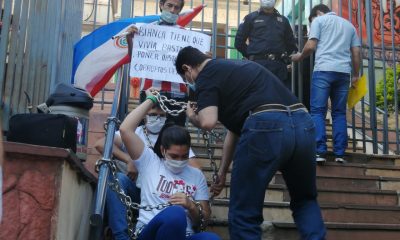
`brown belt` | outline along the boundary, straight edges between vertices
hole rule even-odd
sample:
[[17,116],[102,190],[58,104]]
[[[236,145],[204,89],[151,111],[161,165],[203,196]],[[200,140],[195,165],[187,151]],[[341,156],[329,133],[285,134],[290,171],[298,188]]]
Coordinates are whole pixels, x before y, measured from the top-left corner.
[[250,110],[250,114],[254,114],[262,112],[271,111],[276,111],[293,112],[301,110],[307,111],[306,107],[302,104],[301,103],[297,103],[289,106],[287,106],[280,104],[265,104],[257,107],[251,111]]

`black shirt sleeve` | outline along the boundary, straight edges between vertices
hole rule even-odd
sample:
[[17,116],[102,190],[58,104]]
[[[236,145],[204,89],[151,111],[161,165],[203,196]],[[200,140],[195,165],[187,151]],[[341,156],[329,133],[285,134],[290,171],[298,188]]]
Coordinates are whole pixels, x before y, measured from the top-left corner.
[[244,19],[243,23],[240,24],[237,31],[235,39],[235,47],[244,57],[248,57],[247,50],[247,46],[246,42],[249,36],[251,28],[251,25],[252,23],[250,15],[247,15]]
[[197,104],[197,112],[198,112],[207,107],[212,106],[218,106],[219,104],[219,98],[218,89],[212,81],[208,81],[205,79],[196,82],[196,88]]

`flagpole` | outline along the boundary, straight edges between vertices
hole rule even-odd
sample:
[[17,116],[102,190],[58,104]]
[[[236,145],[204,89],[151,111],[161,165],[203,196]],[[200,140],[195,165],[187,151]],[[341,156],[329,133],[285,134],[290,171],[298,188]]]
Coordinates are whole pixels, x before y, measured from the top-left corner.
[[106,134],[102,159],[100,159],[96,165],[99,170],[97,187],[95,197],[94,213],[90,217],[90,222],[91,228],[90,239],[99,239],[100,234],[102,233],[105,199],[107,191],[107,187],[108,177],[110,173],[109,162],[111,161],[113,144],[115,131],[117,127],[119,121],[116,116],[117,116],[120,100],[122,82],[127,80],[123,78],[123,66],[117,70],[117,80],[115,88],[111,113],[107,120],[106,127]]

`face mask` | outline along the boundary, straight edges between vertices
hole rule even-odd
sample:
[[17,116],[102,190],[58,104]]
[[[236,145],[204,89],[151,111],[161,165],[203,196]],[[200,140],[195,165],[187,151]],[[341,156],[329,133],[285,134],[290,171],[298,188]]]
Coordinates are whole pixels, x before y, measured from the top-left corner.
[[265,8],[269,9],[274,8],[275,4],[276,1],[274,0],[260,0],[260,4],[261,8]]
[[194,92],[196,91],[196,85],[195,84],[187,83],[188,87]]
[[177,174],[181,173],[183,170],[188,164],[188,160],[177,160],[165,159],[165,162],[166,166],[172,173]]
[[179,16],[176,14],[174,14],[168,11],[162,11],[160,17],[162,20],[168,23],[172,24],[176,24],[176,22]]
[[159,133],[165,122],[166,121],[166,117],[152,116],[146,115],[146,128],[152,133]]

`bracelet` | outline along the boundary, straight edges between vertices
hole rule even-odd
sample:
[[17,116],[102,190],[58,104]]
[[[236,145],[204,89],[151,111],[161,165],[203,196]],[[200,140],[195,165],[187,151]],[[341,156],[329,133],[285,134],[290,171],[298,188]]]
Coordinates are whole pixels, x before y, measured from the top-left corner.
[[152,96],[148,96],[147,95],[146,100],[149,99],[154,103],[152,104],[157,104],[158,101],[156,97],[151,95]]

